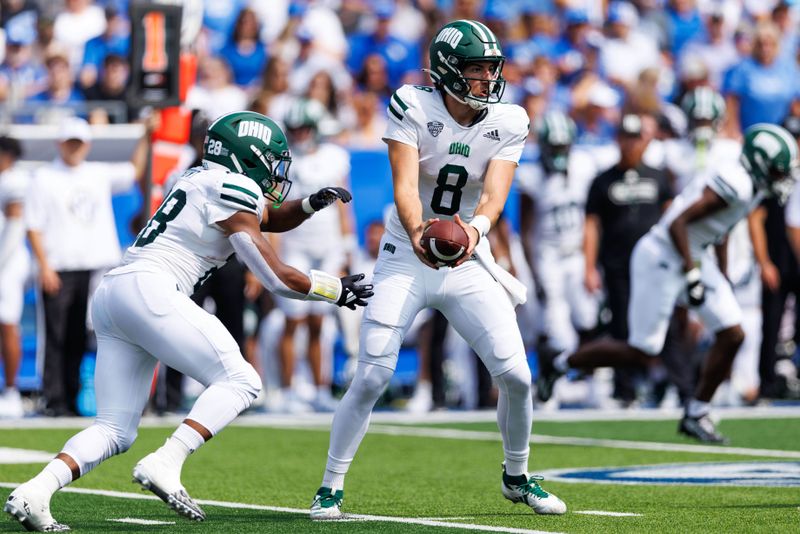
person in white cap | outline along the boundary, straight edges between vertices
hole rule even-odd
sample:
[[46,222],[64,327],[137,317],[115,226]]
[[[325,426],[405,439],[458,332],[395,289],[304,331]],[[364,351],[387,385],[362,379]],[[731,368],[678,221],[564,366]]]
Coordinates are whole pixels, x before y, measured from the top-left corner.
[[44,354],[43,393],[45,400],[44,413],[48,415],[75,414],[79,380],[79,366],[86,347],[85,321],[92,272],[117,266],[121,256],[111,200],[113,194],[129,190],[144,174],[146,158],[146,135],[138,142],[129,163],[86,162],[91,145],[91,129],[85,119],[69,118],[62,123],[58,137],[58,158],[34,172],[26,200],[25,220],[29,241],[38,266],[38,278],[44,322]]
[[600,61],[601,69],[609,81],[616,85],[627,87],[635,83],[641,71],[647,68],[658,67],[659,63],[659,54],[656,42],[652,37],[637,30],[639,19],[635,7],[628,2],[616,1],[609,5],[607,18],[608,38],[604,41],[600,51]]

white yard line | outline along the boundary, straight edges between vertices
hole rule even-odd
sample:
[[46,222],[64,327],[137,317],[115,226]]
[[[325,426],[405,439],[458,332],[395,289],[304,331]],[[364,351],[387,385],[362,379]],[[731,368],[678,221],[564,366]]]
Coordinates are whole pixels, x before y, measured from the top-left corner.
[[[680,409],[632,409],[628,410],[616,409],[605,410],[579,409],[578,410],[534,411],[534,420],[544,422],[580,422],[603,421],[678,420],[682,413]],[[497,413],[490,411],[445,411],[422,414],[412,414],[401,412],[377,412],[372,415],[372,423],[401,424],[433,424],[495,422]],[[236,419],[233,424],[239,426],[281,426],[292,427],[305,426],[325,428],[329,429],[333,414],[304,414],[300,417],[276,414],[246,414]],[[800,418],[800,406],[733,408],[715,408],[713,413],[721,419],[769,419]],[[0,428],[80,428],[90,425],[93,418],[57,418],[30,417],[19,419],[0,419]],[[184,415],[172,415],[167,417],[147,416],[142,419],[142,427],[174,427],[184,419]]]
[[112,519],[108,519],[105,521],[130,524],[149,525],[173,525],[176,523],[173,521],[161,521],[133,518],[125,517],[127,518]]
[[[507,527],[442,521],[434,519],[371,515],[365,514],[348,514],[346,516],[348,520],[371,521],[419,525],[444,528],[454,528],[477,531],[490,532],[498,532],[516,534],[559,534],[551,531],[545,531]],[[196,502],[202,505],[226,508],[257,510],[304,515],[309,513],[308,509],[303,509],[212,500],[196,499]],[[160,500],[154,495],[147,493],[135,493],[83,488],[72,488],[68,487],[60,490],[64,492],[126,499],[143,500]],[[0,482],[0,487],[9,488],[17,488],[17,483]]]
[[[591,438],[552,436],[533,434],[530,441],[535,444],[550,444],[595,447],[666,452],[681,452],[723,455],[735,455],[792,459],[800,459],[800,451],[793,451],[736,447],[670,443]],[[501,434],[497,432],[405,426],[377,425],[371,425],[368,432],[379,434],[465,440],[490,441],[501,441]]]
[[572,512],[577,514],[592,515],[603,516],[616,517],[640,517],[644,514],[631,513],[623,512],[601,511],[595,510],[580,510]]

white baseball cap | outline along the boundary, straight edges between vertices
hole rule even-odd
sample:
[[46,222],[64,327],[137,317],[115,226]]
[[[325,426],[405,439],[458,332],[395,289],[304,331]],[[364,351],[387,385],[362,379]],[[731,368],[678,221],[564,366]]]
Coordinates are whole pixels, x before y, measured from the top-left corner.
[[58,141],[62,142],[73,139],[79,140],[85,143],[90,142],[92,138],[91,129],[87,121],[78,117],[71,117],[64,120],[61,125],[59,130]]

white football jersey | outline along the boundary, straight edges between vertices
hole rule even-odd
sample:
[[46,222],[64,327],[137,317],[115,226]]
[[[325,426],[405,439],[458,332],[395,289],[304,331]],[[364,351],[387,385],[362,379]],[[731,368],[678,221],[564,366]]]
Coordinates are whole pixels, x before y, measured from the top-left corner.
[[517,174],[522,190],[534,200],[534,233],[533,237],[535,248],[544,247],[557,250],[560,254],[571,254],[581,251],[586,200],[589,188],[596,174],[593,159],[581,150],[573,149],[570,153],[568,161],[567,174],[555,173],[546,176],[544,169],[540,164],[521,164]]
[[687,139],[677,139],[664,142],[666,166],[675,177],[675,192],[679,193],[696,177],[703,179],[722,166],[738,160],[741,153],[741,144],[732,139],[713,139],[707,147],[697,146],[691,141]]
[[707,185],[727,203],[726,208],[688,224],[689,245],[692,258],[699,261],[709,245],[721,242],[737,223],[748,215],[763,199],[763,194],[756,191],[753,181],[739,162],[735,161],[720,167],[719,172],[709,175],[705,178],[691,181],[686,188],[675,198],[666,212],[655,226],[653,231],[668,242],[672,243],[669,233],[669,226],[675,218],[699,198]]
[[248,177],[232,172],[214,163],[204,162],[203,166],[187,169],[176,183],[157,211],[139,234],[135,242],[125,253],[121,265],[108,274],[136,271],[168,272],[176,278],[179,290],[189,296],[234,254],[233,248],[224,232],[216,223],[225,220],[240,211],[253,214],[261,221],[265,205],[265,199],[257,184]]
[[[326,143],[320,145],[314,153],[293,156],[290,174],[292,185],[291,193],[294,198],[304,198],[328,186],[346,187],[350,170],[350,157],[347,151],[336,145]],[[316,213],[301,225],[281,235],[281,246],[283,250],[302,251],[316,257],[323,257],[333,248],[340,248],[342,238],[341,229],[340,213],[335,205]]]
[[[472,219],[483,189],[483,183],[489,160],[498,159],[518,163],[528,134],[529,118],[521,106],[503,103],[489,105],[483,119],[471,126],[463,126],[454,120],[445,107],[442,94],[432,87],[404,85],[392,95],[387,111],[389,122],[383,140],[393,140],[413,146],[419,150],[419,194],[423,211],[423,221],[430,218],[451,219],[457,214],[466,222]],[[409,240],[397,214],[396,207],[392,207],[387,223],[387,231],[398,239]]]

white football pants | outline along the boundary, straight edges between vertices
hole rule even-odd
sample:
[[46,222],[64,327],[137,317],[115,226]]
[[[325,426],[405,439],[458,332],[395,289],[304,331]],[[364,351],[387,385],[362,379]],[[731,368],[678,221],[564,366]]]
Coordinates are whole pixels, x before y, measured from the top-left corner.
[[109,456],[126,451],[135,440],[141,415],[149,396],[155,365],[159,361],[193,378],[207,387],[197,400],[187,418],[196,421],[215,435],[253,402],[261,388],[260,378],[251,365],[244,360],[234,339],[217,318],[206,312],[178,290],[174,278],[163,273],[151,272],[130,272],[104,277],[95,294],[91,310],[98,344],[95,378],[97,417],[93,425],[70,439],[62,450],[78,462],[83,475]]

